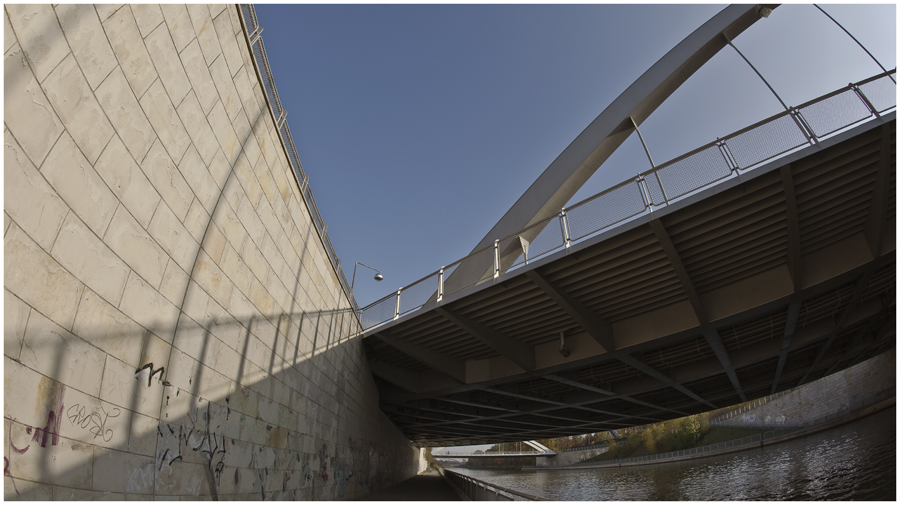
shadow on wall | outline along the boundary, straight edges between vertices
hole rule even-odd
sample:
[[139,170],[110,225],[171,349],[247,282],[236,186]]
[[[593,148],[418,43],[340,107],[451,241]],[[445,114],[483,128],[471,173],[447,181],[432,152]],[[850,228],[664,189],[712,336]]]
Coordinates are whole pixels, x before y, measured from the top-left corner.
[[[415,474],[415,450],[407,444],[407,455],[394,442],[406,439],[378,409],[377,394],[359,337],[360,329],[352,309],[287,312],[262,316],[246,292],[242,294],[244,312],[258,315],[244,318],[230,314],[196,275],[198,268],[218,269],[205,244],[217,218],[238,220],[229,198],[229,186],[239,183],[236,164],[250,133],[233,151],[230,170],[210,216],[202,242],[190,254],[195,258],[180,306],[175,307],[176,325],[158,323],[168,317],[154,313],[156,324],[143,320],[110,327],[74,327],[71,333],[39,312],[40,302],[29,298],[14,302],[30,309],[18,359],[5,356],[5,414],[8,455],[4,460],[6,499],[79,500],[99,497],[151,499],[155,496],[228,496],[238,499],[331,499],[361,496],[395,483],[399,476]],[[315,233],[311,220],[306,226],[299,263],[307,263]],[[85,300],[93,298],[100,309],[124,316],[87,288],[79,310],[88,310]],[[299,273],[292,279],[291,309],[297,308],[300,287]],[[252,122],[254,128],[264,119],[264,108]]]
[[[65,499],[87,499],[103,488],[111,498],[166,496],[230,496],[240,499],[335,499],[361,496],[390,485],[410,469],[393,467],[408,462],[415,467],[414,454],[391,454],[391,444],[374,442],[387,438],[378,431],[396,429],[383,414],[362,427],[353,419],[377,407],[377,391],[356,375],[370,372],[352,368],[366,363],[353,315],[348,309],[298,314],[302,322],[292,343],[275,332],[272,343],[261,342],[249,330],[260,323],[255,317],[241,323],[247,330],[234,334],[240,354],[211,335],[234,331],[231,326],[212,321],[204,327],[177,328],[187,349],[171,348],[172,356],[153,356],[151,332],[124,338],[140,342],[141,368],[135,369],[109,355],[104,370],[83,370],[98,377],[96,390],[82,392],[37,373],[63,379],[82,365],[75,337],[59,327],[47,328],[46,349],[23,348],[20,361],[6,357],[5,402],[20,405],[34,404],[34,417],[6,420],[10,452],[5,461],[6,499],[52,499]],[[56,357],[52,364],[35,362],[37,354]],[[303,333],[314,335],[304,347]],[[169,370],[157,364],[169,362]],[[277,351],[266,353],[263,345]]]
[[[59,26],[57,12],[50,6],[36,6],[37,15],[17,7],[7,27],[8,38],[47,31],[48,37],[19,40],[10,51],[5,81],[10,104],[30,104],[29,96],[50,95],[24,115],[10,108],[5,118],[6,189],[19,198],[6,198],[5,268],[5,498],[65,500],[211,496],[239,499],[326,499],[358,497],[415,474],[417,452],[379,409],[377,391],[366,362],[355,315],[340,306],[349,304],[312,222],[284,153],[260,83],[250,85],[251,94],[185,84],[184,97],[206,91],[213,99],[208,112],[199,111],[194,129],[170,100],[160,75],[151,96],[122,85],[123,94],[134,94],[136,117],[158,108],[169,114],[163,122],[141,118],[153,136],[143,152],[192,154],[192,161],[147,166],[133,156],[127,134],[102,116],[115,108],[98,102]],[[122,217],[141,209],[147,219],[134,220],[133,231],[159,254],[152,259],[122,246],[124,231],[103,234],[80,220],[98,204],[72,189],[95,184]],[[138,67],[145,47],[133,13],[120,10],[99,18],[92,31],[135,41],[136,53],[115,48],[115,58]],[[109,295],[102,267],[91,270],[92,250],[70,240],[68,248],[55,241],[64,222],[78,224],[86,238],[117,265],[124,287]],[[227,39],[241,33],[233,11],[204,14],[206,37],[221,38],[239,68],[249,49]],[[41,161],[75,152],[83,171],[62,182],[48,176],[49,163],[28,160],[37,143]],[[51,82],[58,87],[89,90],[77,98],[96,111],[91,124],[78,115],[52,113],[77,101],[45,91]],[[174,216],[170,222],[180,237],[167,245],[148,228],[156,208]],[[185,190],[187,209],[199,209],[191,230],[171,211],[178,201],[169,185]],[[66,75],[47,78],[53,68],[30,70],[43,53],[64,54],[53,64]],[[224,55],[204,70],[219,68],[226,81],[237,75]],[[160,287],[167,263],[179,267],[164,295]],[[38,109],[53,114],[52,128],[35,128]],[[301,279],[316,278],[309,294],[301,286]],[[37,196],[53,203],[35,212]],[[251,253],[264,272],[249,267]]]

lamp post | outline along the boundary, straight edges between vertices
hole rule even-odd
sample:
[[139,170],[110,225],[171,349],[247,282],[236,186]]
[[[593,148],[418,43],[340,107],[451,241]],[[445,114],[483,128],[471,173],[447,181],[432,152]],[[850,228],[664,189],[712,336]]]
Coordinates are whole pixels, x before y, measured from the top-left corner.
[[353,295],[355,280],[356,270],[358,265],[361,265],[370,269],[376,272],[374,279],[375,281],[380,282],[383,278],[382,274],[376,269],[372,267],[361,262],[356,261],[354,266],[354,270],[351,283],[351,295]]

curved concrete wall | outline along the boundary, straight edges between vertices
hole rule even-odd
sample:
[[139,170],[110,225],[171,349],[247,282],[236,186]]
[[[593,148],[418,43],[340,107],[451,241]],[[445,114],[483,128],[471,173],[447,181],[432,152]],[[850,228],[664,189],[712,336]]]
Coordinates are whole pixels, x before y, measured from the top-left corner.
[[313,224],[275,129],[235,6],[175,5],[5,5],[4,134],[5,189],[4,494],[6,499],[144,499],[208,496],[237,499],[334,499],[359,497],[416,473],[418,453],[378,408],[377,394],[357,332],[358,326]]
[[748,428],[759,427],[771,428],[779,425],[794,426],[802,426],[806,422],[845,410],[857,409],[859,403],[895,394],[896,388],[896,348],[846,369],[832,374],[805,385],[790,393],[742,413],[729,413],[727,418],[712,420],[718,425]]

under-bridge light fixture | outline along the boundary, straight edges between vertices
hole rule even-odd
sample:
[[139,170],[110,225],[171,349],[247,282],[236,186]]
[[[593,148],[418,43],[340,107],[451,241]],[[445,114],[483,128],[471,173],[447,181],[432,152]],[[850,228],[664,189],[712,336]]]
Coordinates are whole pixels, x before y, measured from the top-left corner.
[[759,10],[759,15],[764,18],[768,18],[771,14],[773,11],[771,8],[767,7],[761,7]]

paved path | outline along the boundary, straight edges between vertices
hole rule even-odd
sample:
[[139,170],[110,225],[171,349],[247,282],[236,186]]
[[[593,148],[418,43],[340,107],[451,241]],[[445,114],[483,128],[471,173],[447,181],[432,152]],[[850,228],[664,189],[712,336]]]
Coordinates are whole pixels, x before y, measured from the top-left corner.
[[360,498],[359,501],[459,501],[462,499],[450,487],[444,479],[437,472],[431,472],[416,476],[379,492]]

